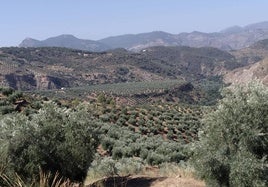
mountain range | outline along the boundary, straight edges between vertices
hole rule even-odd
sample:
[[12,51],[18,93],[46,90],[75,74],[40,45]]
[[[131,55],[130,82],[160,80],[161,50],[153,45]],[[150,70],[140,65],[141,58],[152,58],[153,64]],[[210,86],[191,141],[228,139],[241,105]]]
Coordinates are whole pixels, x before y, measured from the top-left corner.
[[27,38],[20,43],[18,47],[63,47],[82,50],[96,52],[104,51],[113,49],[118,48],[123,48],[132,51],[136,52],[149,47],[156,46],[178,46],[201,47],[213,47],[218,48],[222,50],[234,50],[241,49],[247,47],[260,40],[267,39],[268,37],[268,22],[262,22],[258,23],[252,24],[243,27],[237,26],[233,26],[225,29],[219,32],[209,33],[205,33],[196,31],[189,33],[171,34],[166,32],[158,31],[151,32],[147,33],[133,34],[129,34],[109,37],[102,39],[94,41],[95,40],[89,40],[79,39],[72,35],[65,34],[60,36],[52,37],[42,41],[30,38]]

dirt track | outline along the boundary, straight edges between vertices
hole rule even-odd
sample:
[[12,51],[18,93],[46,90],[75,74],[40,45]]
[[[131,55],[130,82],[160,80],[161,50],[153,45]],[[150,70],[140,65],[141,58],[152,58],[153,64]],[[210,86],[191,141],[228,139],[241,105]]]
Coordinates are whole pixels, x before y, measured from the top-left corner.
[[187,178],[173,177],[169,177],[163,180],[157,180],[153,182],[150,186],[151,187],[205,187],[205,183],[203,181],[199,181],[192,178]]
[[132,176],[128,177],[112,177],[100,180],[92,184],[87,186],[88,187],[205,187],[205,183],[203,181],[199,181],[193,178],[181,178],[180,176],[174,177],[156,177],[136,176]]

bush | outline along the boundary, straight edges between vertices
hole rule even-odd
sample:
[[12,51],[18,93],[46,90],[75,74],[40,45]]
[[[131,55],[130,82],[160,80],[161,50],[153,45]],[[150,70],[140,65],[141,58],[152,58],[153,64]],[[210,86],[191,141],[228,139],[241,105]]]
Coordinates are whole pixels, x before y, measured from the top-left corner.
[[198,143],[194,152],[193,159],[195,167],[201,176],[205,179],[207,183],[216,186],[268,186],[267,176],[268,172],[268,161],[267,157],[268,147],[268,88],[258,84],[253,86],[253,83],[244,88],[240,87],[235,87],[232,91],[226,90],[220,103],[217,110],[207,115],[204,120],[205,127],[200,134],[200,140]]
[[99,177],[107,177],[111,176],[118,175],[118,169],[116,167],[116,162],[118,162],[114,160],[110,157],[106,157],[102,159],[96,159],[93,161],[91,166],[88,171],[89,176],[94,177],[92,178]]
[[142,146],[140,153],[140,157],[145,160],[146,160],[147,156],[148,156],[149,152],[147,148],[143,148]]
[[131,175],[140,173],[143,169],[144,168],[144,164],[142,160],[143,159],[135,158],[123,158],[116,163],[116,168],[118,168],[118,171],[120,175]]
[[134,117],[130,117],[128,121],[129,124],[134,125],[136,124],[136,119]]
[[2,88],[1,86],[0,91],[4,96],[8,96],[12,94],[14,91],[12,88]]
[[153,165],[158,165],[166,161],[166,159],[163,155],[155,153],[156,152],[152,152],[148,154],[147,159],[148,160],[146,160],[148,164]]
[[115,143],[113,140],[113,139],[106,137],[105,137],[101,140],[101,144],[103,148],[103,149],[109,152],[111,152]]
[[12,103],[16,102],[15,101],[23,96],[22,92],[16,91],[13,92],[13,93],[8,96],[8,101]]
[[116,160],[117,160],[123,157],[123,152],[125,151],[121,149],[124,149],[120,147],[115,147],[114,149],[113,147],[112,154],[112,158]]
[[103,158],[95,159],[92,163],[91,167],[89,169],[88,174],[90,178],[106,177],[118,175],[122,176],[126,175],[135,174],[141,173],[144,168],[144,164],[142,160],[137,158],[123,158],[119,160],[115,160],[110,157],[107,157]]
[[0,114],[4,114],[2,115],[6,114],[11,113],[15,111],[14,107],[12,106],[6,105],[8,106],[0,106]]
[[58,172],[61,177],[70,179],[72,181],[77,181],[81,182],[86,178],[87,170],[91,163],[97,147],[97,141],[96,132],[94,129],[94,123],[88,116],[87,112],[81,108],[77,108],[75,111],[59,108],[53,104],[48,104],[36,114],[33,115],[29,118],[19,114],[5,117],[1,122],[2,128],[1,137],[3,141],[7,142],[8,146],[8,157],[15,172],[26,181],[29,181],[36,176],[38,176],[40,169],[46,173],[56,174]]

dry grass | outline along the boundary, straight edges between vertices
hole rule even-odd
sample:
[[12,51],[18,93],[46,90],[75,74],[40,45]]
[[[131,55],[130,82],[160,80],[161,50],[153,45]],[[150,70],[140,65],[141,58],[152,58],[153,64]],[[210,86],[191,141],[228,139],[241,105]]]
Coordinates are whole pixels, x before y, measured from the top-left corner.
[[11,178],[4,174],[1,174],[0,177],[7,185],[7,186],[14,187],[37,187],[35,186],[44,187],[70,187],[81,186],[80,184],[76,184],[69,181],[68,179],[66,180],[59,176],[59,175],[57,172],[54,176],[50,173],[45,173],[41,171],[39,173],[39,181],[38,181],[34,179],[30,182],[25,182],[19,175],[15,174],[15,177],[11,179]]
[[164,181],[163,179],[162,179],[154,181],[150,186],[151,187],[205,187],[205,185],[204,181],[198,180],[194,175],[194,170],[190,168],[183,168],[173,164],[167,163],[168,164],[163,164],[155,174],[151,173],[152,177],[160,176],[159,177],[165,177]]

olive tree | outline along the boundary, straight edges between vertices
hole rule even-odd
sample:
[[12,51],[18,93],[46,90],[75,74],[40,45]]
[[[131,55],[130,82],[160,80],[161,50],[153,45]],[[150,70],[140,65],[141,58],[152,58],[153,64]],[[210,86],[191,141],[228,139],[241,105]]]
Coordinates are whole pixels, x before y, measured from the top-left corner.
[[23,180],[29,181],[38,177],[40,170],[54,174],[58,173],[61,177],[75,181],[82,182],[85,178],[89,167],[95,154],[98,141],[97,139],[96,124],[91,120],[90,116],[84,108],[76,108],[75,110],[63,108],[60,108],[54,104],[47,104],[35,114],[28,117],[18,114],[7,115],[0,121],[1,125],[1,131],[0,136],[2,145],[5,145],[7,154],[7,158],[10,163],[11,167]]
[[199,134],[199,142],[196,143],[192,159],[195,167],[200,176],[206,181],[208,185],[215,186],[268,186],[268,160],[267,156],[268,150],[268,88],[258,83],[255,82],[243,87],[239,86],[229,89],[223,91],[223,98],[218,104],[217,109],[208,114],[204,119],[204,128]]

